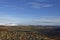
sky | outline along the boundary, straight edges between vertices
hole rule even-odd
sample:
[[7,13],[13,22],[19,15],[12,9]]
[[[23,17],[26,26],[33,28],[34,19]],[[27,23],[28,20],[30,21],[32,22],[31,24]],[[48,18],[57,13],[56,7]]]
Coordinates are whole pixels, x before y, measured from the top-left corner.
[[12,23],[13,24],[26,25],[60,25],[60,0],[0,0],[0,24],[8,24]]

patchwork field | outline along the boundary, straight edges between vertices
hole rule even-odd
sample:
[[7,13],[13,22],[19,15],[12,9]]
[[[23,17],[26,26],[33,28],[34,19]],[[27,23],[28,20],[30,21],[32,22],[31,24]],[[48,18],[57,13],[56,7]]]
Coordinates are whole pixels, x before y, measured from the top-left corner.
[[[60,40],[60,39],[59,39],[60,37],[58,39],[58,37],[52,37],[47,35],[46,33],[48,33],[51,29],[50,28],[46,29],[48,28],[44,28],[42,29],[43,28],[39,28],[37,27],[38,28],[32,27],[24,27],[26,26],[20,27],[18,27],[14,26],[16,27],[12,27],[8,26],[10,27],[4,26],[2,27],[1,25],[0,30],[0,40],[55,40]],[[49,29],[49,30],[48,31],[48,29]]]

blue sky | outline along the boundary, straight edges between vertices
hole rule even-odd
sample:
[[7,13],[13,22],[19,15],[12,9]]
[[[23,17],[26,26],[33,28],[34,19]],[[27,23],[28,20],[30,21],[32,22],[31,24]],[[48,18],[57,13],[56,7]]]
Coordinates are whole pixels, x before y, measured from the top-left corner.
[[0,0],[0,24],[5,24],[12,23],[16,24],[29,25],[60,25],[60,0]]

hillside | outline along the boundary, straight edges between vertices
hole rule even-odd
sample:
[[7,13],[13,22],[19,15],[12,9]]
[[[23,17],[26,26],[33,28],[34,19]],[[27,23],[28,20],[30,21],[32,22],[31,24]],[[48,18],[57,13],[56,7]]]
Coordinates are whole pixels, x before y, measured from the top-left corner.
[[[58,28],[51,26],[52,27],[48,26],[30,26],[32,25],[28,26],[8,26],[0,25],[0,39],[3,40],[55,40],[59,39],[60,38],[60,28]],[[59,38],[58,38],[58,37],[59,37]]]
[[56,28],[58,29],[54,29],[50,30],[47,34],[50,36],[55,37],[60,37],[60,28]]

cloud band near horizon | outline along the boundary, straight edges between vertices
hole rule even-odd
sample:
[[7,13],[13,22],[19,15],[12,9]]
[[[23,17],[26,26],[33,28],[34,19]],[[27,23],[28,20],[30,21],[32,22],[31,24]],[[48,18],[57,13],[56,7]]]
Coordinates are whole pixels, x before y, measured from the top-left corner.
[[60,18],[50,17],[47,18],[47,17],[38,18],[34,19],[30,18],[26,19],[28,18],[21,18],[9,17],[0,17],[0,24],[10,24],[10,23],[14,24],[27,25],[60,25]]

